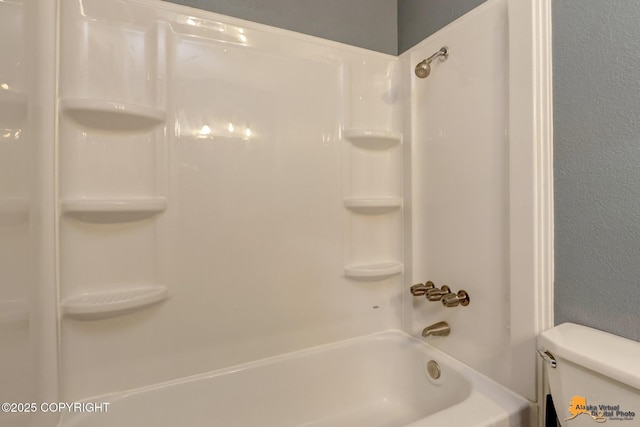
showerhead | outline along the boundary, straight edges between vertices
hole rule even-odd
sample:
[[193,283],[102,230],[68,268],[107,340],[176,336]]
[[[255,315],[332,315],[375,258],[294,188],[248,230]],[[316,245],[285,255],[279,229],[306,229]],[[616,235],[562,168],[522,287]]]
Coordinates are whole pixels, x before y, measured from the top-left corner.
[[424,78],[428,77],[431,71],[430,63],[426,60],[422,61],[416,65],[415,69],[415,73],[418,78]]
[[422,61],[416,65],[415,69],[415,73],[418,78],[425,78],[429,76],[431,72],[431,67],[430,65],[433,60],[439,57],[441,62],[445,61],[448,57],[449,53],[447,47],[442,47],[440,50],[428,58]]

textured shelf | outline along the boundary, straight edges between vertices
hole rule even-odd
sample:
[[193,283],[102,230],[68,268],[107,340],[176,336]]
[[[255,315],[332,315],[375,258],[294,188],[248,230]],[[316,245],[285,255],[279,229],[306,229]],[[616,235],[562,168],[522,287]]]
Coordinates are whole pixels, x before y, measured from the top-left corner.
[[402,206],[402,198],[388,197],[390,198],[346,198],[344,201],[345,206],[355,212],[365,214],[382,214],[393,210],[398,209]]
[[344,268],[345,276],[349,278],[365,280],[378,280],[393,276],[394,275],[402,273],[403,269],[403,264],[399,262],[385,262],[381,263],[366,264],[347,266]]
[[163,197],[152,197],[150,198],[128,199],[65,199],[61,201],[61,212],[72,216],[78,219],[89,222],[124,222],[138,220],[161,212],[165,210],[167,205],[167,200]]
[[27,322],[29,315],[28,305],[25,300],[16,299],[10,300],[0,301],[0,325],[6,325]]
[[10,90],[6,90],[0,89],[0,123],[8,125],[19,123],[26,117],[27,111],[27,96],[23,93]]
[[68,98],[60,101],[60,110],[80,125],[89,128],[106,131],[117,132],[145,131],[165,122],[167,113],[163,110],[142,105],[100,100],[76,98]]
[[349,140],[356,145],[364,148],[380,150],[390,148],[400,143],[402,139],[402,135],[400,132],[396,132],[384,130],[368,129],[345,129],[343,132],[343,137]]
[[61,304],[62,309],[64,314],[73,317],[90,319],[94,318],[109,317],[130,312],[150,305],[162,301],[168,297],[168,291],[166,286],[149,285],[151,286],[140,286],[130,289],[124,289],[90,293],[84,293],[66,298]]

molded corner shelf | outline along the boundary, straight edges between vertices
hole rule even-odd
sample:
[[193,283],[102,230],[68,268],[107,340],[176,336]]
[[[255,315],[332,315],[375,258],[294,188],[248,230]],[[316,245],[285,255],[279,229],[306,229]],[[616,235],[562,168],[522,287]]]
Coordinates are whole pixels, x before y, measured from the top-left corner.
[[348,266],[344,267],[345,276],[349,278],[364,280],[381,280],[403,272],[403,264],[399,262],[384,262],[382,263],[364,264]]
[[165,122],[167,113],[163,110],[142,105],[102,100],[75,98],[68,98],[60,101],[60,109],[77,123],[85,127],[104,131],[119,132],[145,131]]
[[61,201],[61,213],[71,215],[76,218],[88,222],[124,222],[137,220],[164,211],[167,205],[167,201],[165,197],[149,197],[151,198],[127,199],[87,199],[83,198],[75,199],[65,199]]
[[402,139],[402,133],[387,130],[365,129],[345,129],[343,132],[343,136],[354,144],[363,148],[378,150],[388,149],[400,143]]
[[64,314],[73,317],[83,319],[94,319],[119,315],[143,308],[166,299],[168,296],[168,290],[166,286],[148,285],[129,289],[125,289],[97,292],[83,293],[66,298],[61,304]]
[[355,212],[363,214],[371,214],[373,215],[386,213],[393,210],[398,209],[402,206],[402,198],[394,197],[390,197],[386,198],[348,198],[344,199],[345,206]]
[[27,96],[23,93],[10,90],[4,90],[0,89],[0,123],[8,125],[18,123],[27,115]]

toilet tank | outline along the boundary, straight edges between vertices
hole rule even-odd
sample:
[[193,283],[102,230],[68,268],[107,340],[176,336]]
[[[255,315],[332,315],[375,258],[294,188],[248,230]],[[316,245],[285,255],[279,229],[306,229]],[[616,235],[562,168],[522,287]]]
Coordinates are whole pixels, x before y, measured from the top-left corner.
[[564,323],[544,332],[539,336],[538,345],[540,352],[547,352],[544,357],[547,362],[546,370],[553,400],[560,423],[564,427],[594,426],[594,422],[612,424],[622,427],[640,426],[640,343],[584,326],[568,323]]

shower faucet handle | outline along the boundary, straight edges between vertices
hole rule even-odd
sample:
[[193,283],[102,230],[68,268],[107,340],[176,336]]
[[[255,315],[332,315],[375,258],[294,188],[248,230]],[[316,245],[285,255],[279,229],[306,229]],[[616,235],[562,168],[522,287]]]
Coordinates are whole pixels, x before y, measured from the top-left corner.
[[466,306],[470,304],[470,299],[468,294],[465,290],[461,290],[457,293],[449,293],[443,296],[441,302],[446,307],[455,307],[459,305]]
[[425,294],[426,298],[430,301],[440,301],[444,295],[448,294],[452,291],[450,289],[447,285],[443,285],[440,289],[436,288],[431,289],[427,290]]
[[425,284],[421,284],[419,283],[412,286],[411,285],[410,291],[413,296],[420,296],[425,295],[427,291],[434,288],[435,286],[433,282],[429,281],[428,280]]

